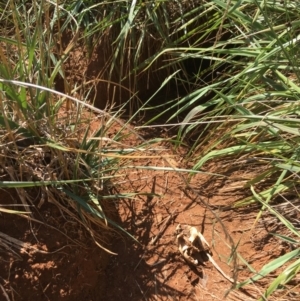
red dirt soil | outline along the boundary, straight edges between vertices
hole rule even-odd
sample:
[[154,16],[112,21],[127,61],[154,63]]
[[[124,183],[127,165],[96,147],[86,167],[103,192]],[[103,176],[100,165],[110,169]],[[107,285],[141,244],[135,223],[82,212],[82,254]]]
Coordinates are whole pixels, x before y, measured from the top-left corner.
[[[175,229],[178,224],[197,227],[212,247],[213,257],[225,273],[236,277],[238,281],[244,280],[251,275],[242,258],[258,271],[264,264],[289,250],[288,246],[281,244],[278,239],[268,234],[268,226],[264,226],[263,220],[255,225],[255,209],[229,210],[228,205],[245,196],[245,191],[240,183],[248,174],[242,170],[237,170],[224,180],[204,174],[199,174],[194,177],[188,190],[184,179],[186,174],[181,175],[173,171],[160,171],[133,169],[122,174],[115,186],[115,192],[121,193],[136,192],[141,194],[114,203],[119,217],[118,223],[136,239],[138,243],[124,234],[112,235],[110,250],[117,253],[117,256],[107,254],[95,245],[86,230],[75,222],[66,220],[54,205],[46,202],[34,216],[46,224],[32,222],[4,213],[0,214],[0,232],[30,244],[36,249],[23,247],[21,251],[15,249],[16,255],[0,249],[0,300],[66,300],[87,300],[91,301],[106,300],[182,300],[224,300],[227,293],[227,300],[256,300],[263,291],[266,279],[258,284],[239,291],[230,291],[232,284],[219,273],[209,261],[205,266],[192,267],[182,257],[175,243]],[[135,160],[132,165],[139,166],[145,165],[184,168],[184,150],[176,154],[165,145],[159,145],[165,149],[155,158]],[[0,191],[0,198],[7,204],[17,203],[18,196],[14,191]],[[239,255],[235,267],[230,257],[231,248],[229,234]],[[218,172],[218,166],[211,165],[208,169],[212,172]],[[292,300],[298,296],[296,292],[285,300]],[[225,233],[220,221],[222,221],[227,233]],[[208,204],[215,213],[208,209]],[[268,280],[274,277],[275,273]]]
[[[250,193],[243,185],[256,174],[261,173],[261,167],[246,168],[240,164],[225,177],[213,177],[207,174],[196,174],[189,185],[186,185],[187,173],[175,173],[171,168],[188,168],[185,158],[186,149],[175,152],[170,145],[157,145],[166,150],[158,152],[147,151],[148,159],[137,159],[130,165],[166,167],[170,170],[158,170],[132,169],[123,172],[116,181],[113,193],[134,193],[138,194],[112,203],[118,217],[117,222],[137,240],[135,241],[124,234],[114,234],[111,238],[110,250],[117,253],[117,256],[108,254],[95,245],[87,231],[75,221],[67,219],[53,204],[45,202],[39,210],[34,211],[34,217],[43,223],[31,222],[23,218],[0,212],[0,231],[29,245],[23,245],[21,250],[14,249],[15,253],[9,252],[4,248],[0,248],[0,301],[40,301],[44,300],[59,301],[94,301],[107,300],[111,301],[174,300],[224,300],[227,293],[226,300],[256,300],[263,292],[266,284],[270,283],[279,272],[272,273],[268,278],[244,289],[230,291],[232,284],[221,275],[209,262],[204,266],[192,267],[182,257],[175,243],[175,230],[177,225],[197,227],[212,247],[213,257],[226,274],[234,276],[237,281],[242,281],[253,275],[245,263],[246,262],[257,271],[270,260],[290,251],[290,247],[270,234],[270,227],[274,226],[263,219],[255,223],[257,208],[227,209],[233,202],[243,198]],[[80,48],[74,50],[68,69],[71,77],[70,84],[81,80],[87,66],[83,59],[84,51]],[[13,190],[0,190],[1,205],[19,203],[18,194]],[[300,300],[299,290],[295,284],[297,291],[292,291],[285,297],[286,290],[277,294],[274,300]],[[218,173],[224,167],[215,163],[206,166],[206,171]],[[235,264],[232,259],[231,253],[234,248],[239,255]],[[62,83],[57,83],[57,89],[64,90]],[[154,136],[151,132],[144,135],[150,138]],[[108,95],[101,100],[106,104]],[[137,145],[136,141],[132,141],[130,145]],[[38,198],[32,208],[39,203]]]

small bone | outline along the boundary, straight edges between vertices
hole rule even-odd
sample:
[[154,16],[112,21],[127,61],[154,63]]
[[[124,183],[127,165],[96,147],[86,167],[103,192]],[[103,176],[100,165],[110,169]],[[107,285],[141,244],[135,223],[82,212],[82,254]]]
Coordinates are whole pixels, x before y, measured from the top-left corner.
[[208,243],[204,237],[195,227],[191,227],[190,230],[190,235],[189,240],[192,244],[200,249],[200,251],[210,252],[210,247]]
[[193,250],[194,247],[185,239],[183,233],[181,233],[176,237],[178,248],[180,252],[184,258],[186,260],[190,263],[194,265],[198,265],[198,261],[189,255]]
[[187,239],[184,234],[182,228],[180,224],[176,228],[176,235],[177,233],[176,241],[180,252],[186,261],[194,265],[198,265],[199,261],[191,256],[200,254],[202,252],[206,253],[208,259],[222,276],[232,283],[235,283],[234,279],[227,275],[223,271],[211,256],[210,246],[202,234],[194,227],[190,227],[190,237]]

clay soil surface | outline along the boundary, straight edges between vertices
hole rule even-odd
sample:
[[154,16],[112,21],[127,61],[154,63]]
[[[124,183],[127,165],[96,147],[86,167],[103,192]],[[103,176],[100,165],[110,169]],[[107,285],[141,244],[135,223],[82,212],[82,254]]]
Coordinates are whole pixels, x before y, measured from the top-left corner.
[[[134,159],[131,165],[166,168],[161,170],[133,168],[121,171],[119,176],[115,181],[112,193],[124,194],[123,200],[112,201],[111,206],[115,211],[115,221],[132,235],[134,239],[122,233],[110,233],[109,249],[119,255],[110,255],[95,245],[88,232],[75,221],[71,220],[63,214],[53,204],[46,202],[37,210],[33,210],[34,218],[42,222],[31,221],[5,213],[0,213],[0,240],[8,246],[0,249],[0,300],[9,301],[83,301],[123,301],[174,300],[178,301],[199,300],[256,300],[279,272],[273,273],[263,280],[241,290],[230,290],[234,285],[222,276],[210,262],[195,267],[188,264],[181,255],[176,244],[175,230],[179,223],[184,228],[192,226],[201,231],[211,247],[213,258],[225,273],[240,282],[247,279],[271,260],[290,251],[290,247],[269,233],[280,231],[278,221],[268,215],[263,215],[259,221],[255,222],[258,208],[229,209],[229,206],[235,201],[250,195],[249,188],[244,187],[246,182],[263,171],[261,166],[244,166],[238,162],[212,162],[205,167],[205,173],[196,174],[187,186],[188,173],[184,172],[175,172],[174,169],[192,168],[186,159],[187,148],[174,150],[170,143],[154,145],[159,150],[140,153],[148,158]],[[13,190],[0,190],[0,204],[15,204],[20,202],[18,194]],[[73,52],[74,67],[78,67],[80,77],[85,67],[81,65],[83,53],[80,49]],[[275,300],[300,300],[300,295],[293,291],[288,295],[284,295],[286,290],[275,295]],[[3,234],[23,242],[18,248],[11,249],[10,243]],[[221,172],[226,164],[231,167],[229,172],[221,177],[208,174]],[[157,133],[146,132],[142,135],[148,139],[159,137]],[[36,194],[33,208],[39,204],[39,195]],[[129,145],[137,145],[137,141],[130,141]]]
[[[229,209],[229,205],[247,195],[247,191],[243,187],[244,182],[257,172],[255,168],[246,171],[239,166],[224,178],[203,173],[196,174],[188,186],[186,181],[188,174],[176,172],[172,169],[189,167],[184,159],[186,150],[180,149],[175,152],[169,144],[159,144],[160,151],[145,153],[150,157],[133,161],[134,166],[166,167],[170,170],[133,169],[123,172],[116,182],[112,192],[123,194],[133,191],[137,194],[112,203],[117,215],[116,221],[137,240],[120,233],[111,236],[109,249],[119,255],[109,255],[94,244],[88,233],[74,221],[68,219],[53,205],[47,202],[34,214],[42,223],[33,222],[4,213],[0,214],[0,231],[24,243],[19,249],[14,249],[14,253],[1,249],[0,258],[0,300],[74,300],[87,300],[91,301],[106,300],[182,300],[256,300],[261,294],[266,283],[274,278],[275,274],[259,283],[241,290],[230,290],[233,284],[223,277],[209,261],[196,267],[188,264],[181,255],[176,244],[175,229],[179,223],[183,228],[193,226],[202,232],[212,249],[213,257],[224,272],[240,282],[251,276],[250,268],[257,271],[266,263],[290,250],[288,246],[281,243],[269,233],[277,222],[270,223],[270,219],[265,223],[263,218],[255,224],[257,210],[253,207],[236,210]],[[0,199],[6,204],[15,204],[18,200],[18,195],[13,191],[1,191]],[[218,173],[220,166],[212,164],[206,168],[210,173]],[[297,294],[281,299],[279,294],[276,300],[297,300]],[[235,259],[231,252],[234,248],[238,254]]]

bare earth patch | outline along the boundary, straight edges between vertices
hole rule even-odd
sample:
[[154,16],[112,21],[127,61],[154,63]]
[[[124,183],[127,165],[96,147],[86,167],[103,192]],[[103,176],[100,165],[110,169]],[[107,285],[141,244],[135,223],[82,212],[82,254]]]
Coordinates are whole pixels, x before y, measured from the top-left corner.
[[[240,282],[247,279],[252,275],[250,269],[258,271],[267,263],[290,250],[290,246],[280,243],[277,238],[270,234],[270,222],[263,217],[259,222],[255,223],[257,209],[252,207],[232,210],[228,207],[235,201],[244,198],[249,192],[243,186],[248,172],[243,168],[237,168],[226,177],[212,176],[205,173],[198,173],[187,186],[188,174],[175,172],[173,168],[187,168],[185,161],[185,150],[173,151],[168,143],[154,146],[163,150],[140,152],[145,158],[133,159],[132,166],[164,167],[169,170],[159,170],[134,168],[121,171],[112,193],[120,194],[137,193],[120,201],[112,201],[118,217],[116,221],[137,240],[135,241],[124,234],[116,233],[112,236],[109,247],[117,256],[109,255],[95,245],[86,230],[75,221],[69,220],[51,203],[45,202],[35,215],[42,223],[33,222],[4,213],[0,214],[0,231],[28,244],[13,253],[2,248],[0,254],[0,268],[1,300],[117,300],[225,300],[225,295],[228,300],[256,300],[262,293],[264,288],[277,274],[273,273],[267,278],[246,289],[230,290],[233,285],[209,262],[194,267],[185,261],[176,244],[176,228],[179,223],[184,227],[196,227],[205,237],[212,249],[213,258],[225,274]],[[12,191],[1,191],[1,198],[7,204],[17,203],[18,196]],[[283,298],[279,292],[276,300],[296,300],[299,296],[296,292]],[[207,172],[218,173],[220,166],[212,163],[207,167]],[[127,141],[127,145],[135,145],[137,141]],[[91,127],[97,129],[97,121]],[[234,258],[232,250],[238,253]],[[254,166],[248,175],[255,171]]]
[[[6,214],[0,214],[0,231],[12,237],[24,242],[23,248],[12,253],[0,248],[0,283],[5,291],[0,293],[1,300],[96,300],[103,293],[105,285],[103,273],[108,261],[108,255],[95,246],[86,232],[75,222],[69,221],[64,218],[56,207],[48,203],[44,205],[38,218],[48,226],[34,222],[30,223],[24,219]],[[12,192],[0,191],[1,200],[7,200],[7,204],[12,204],[17,200],[17,196]]]
[[[132,169],[122,170],[112,192],[121,194],[137,193],[120,201],[112,201],[118,217],[117,222],[137,240],[135,241],[124,234],[116,233],[111,239],[110,250],[118,254],[117,256],[109,255],[95,245],[86,230],[75,221],[69,220],[53,205],[47,202],[36,212],[34,217],[43,223],[32,222],[0,212],[0,231],[31,246],[10,253],[4,248],[0,249],[0,300],[31,300],[62,300],[67,301],[130,300],[134,301],[147,300],[226,300],[252,300],[256,300],[278,273],[273,273],[263,280],[245,289],[231,291],[232,283],[225,279],[209,261],[196,267],[188,264],[178,250],[175,231],[178,224],[195,227],[202,233],[212,248],[213,258],[225,273],[239,282],[247,279],[271,260],[291,250],[289,245],[281,243],[279,239],[270,234],[270,222],[264,217],[256,223],[257,208],[229,209],[233,202],[249,195],[249,189],[244,188],[245,182],[261,171],[254,166],[245,168],[238,166],[225,177],[213,177],[207,174],[198,174],[193,177],[191,183],[187,184],[188,174],[175,172],[173,168],[187,168],[192,165],[185,162],[185,148],[175,152],[169,144],[156,146],[166,150],[158,152],[140,152],[149,158],[134,159],[131,166],[146,166],[165,167],[170,170]],[[79,72],[72,72],[74,82],[87,70],[80,50],[73,53],[74,69],[77,65]],[[1,203],[13,204],[18,202],[18,196],[12,191],[0,191]],[[274,300],[299,300],[299,289],[286,296],[279,291]],[[206,167],[206,172],[218,173],[221,167],[216,163],[212,163]],[[144,133],[144,137],[151,139],[158,135],[151,133]],[[101,126],[95,118],[92,130]],[[128,146],[138,145],[137,141],[128,141]],[[61,83],[57,82],[57,89],[64,90]],[[37,195],[35,206],[40,202]],[[236,252],[236,259],[232,255],[232,251]],[[107,98],[102,99],[106,105]]]

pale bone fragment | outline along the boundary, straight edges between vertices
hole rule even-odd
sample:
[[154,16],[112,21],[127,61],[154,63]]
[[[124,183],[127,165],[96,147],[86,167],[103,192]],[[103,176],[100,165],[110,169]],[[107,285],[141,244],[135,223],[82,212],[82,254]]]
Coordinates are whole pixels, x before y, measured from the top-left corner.
[[197,246],[197,242],[201,251],[205,251],[210,250],[210,247],[208,243],[202,234],[194,227],[190,227],[190,234],[189,241],[195,246]]
[[234,279],[229,276],[223,272],[223,271],[215,261],[210,254],[207,254],[208,257],[210,262],[211,262],[221,275],[230,282],[233,283],[235,283]]
[[[223,271],[211,256],[211,252],[210,247],[208,243],[204,237],[195,227],[191,227],[190,230],[190,234],[189,241],[194,245],[198,247],[203,251],[205,251],[208,258],[208,259],[222,276],[232,283],[234,283],[234,279],[233,279],[227,275]],[[199,244],[200,242],[200,246],[198,246]]]
[[190,254],[191,254],[195,251],[197,251],[197,249],[187,240],[185,238],[183,233],[181,233],[177,235],[176,239],[178,248],[180,252],[186,261],[192,264],[197,266],[198,264],[198,260],[194,259]]
[[190,237],[187,239],[184,237],[183,230],[180,224],[176,228],[177,237],[176,241],[180,252],[186,260],[194,265],[198,265],[198,260],[193,258],[191,255],[198,254],[201,252],[205,252],[209,261],[210,261],[220,274],[230,282],[232,283],[236,282],[232,278],[225,274],[219,266],[212,257],[210,247],[208,243],[202,234],[194,227],[190,227]]

